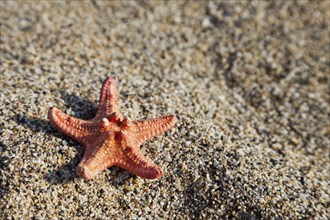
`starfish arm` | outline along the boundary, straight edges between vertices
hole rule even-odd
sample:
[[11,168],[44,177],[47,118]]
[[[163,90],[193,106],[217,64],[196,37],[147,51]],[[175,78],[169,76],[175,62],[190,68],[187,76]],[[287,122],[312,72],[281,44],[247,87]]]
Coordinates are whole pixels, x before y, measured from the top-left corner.
[[120,160],[116,163],[114,165],[118,166],[134,174],[143,178],[151,179],[155,179],[160,177],[164,174],[162,168],[148,161],[148,159],[141,154],[140,150],[132,148],[133,147],[127,147],[123,152],[125,156],[124,156],[122,160]]
[[138,121],[134,122],[133,129],[136,142],[137,145],[141,145],[144,142],[153,138],[153,137],[173,128],[173,127],[177,120],[175,116],[173,115],[168,115],[170,116],[166,116],[158,118],[145,121]]
[[86,149],[83,157],[81,161],[78,165],[76,169],[76,174],[81,177],[85,179],[91,179],[93,178],[102,171],[108,167],[112,165],[115,157],[115,150],[114,133],[109,131],[103,133],[99,135],[97,139],[92,143],[93,147]]
[[116,92],[116,84],[114,79],[110,77],[104,81],[101,92],[99,104],[97,112],[95,118],[103,118],[115,112],[119,114],[118,102]]
[[48,113],[48,117],[51,123],[60,131],[66,135],[72,138],[81,144],[85,147],[86,147],[88,143],[87,139],[90,139],[91,136],[96,136],[99,132],[97,125],[98,124],[94,122],[90,122],[78,119],[73,117],[66,114],[60,110],[54,107],[53,107],[51,108],[50,108]]

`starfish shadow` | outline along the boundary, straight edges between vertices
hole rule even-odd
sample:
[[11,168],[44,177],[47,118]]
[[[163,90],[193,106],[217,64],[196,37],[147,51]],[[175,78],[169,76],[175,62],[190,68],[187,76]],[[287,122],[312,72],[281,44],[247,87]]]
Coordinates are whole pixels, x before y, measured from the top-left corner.
[[91,119],[95,116],[97,110],[97,106],[96,103],[94,103],[84,98],[77,96],[73,94],[69,94],[68,92],[62,90],[58,90],[61,95],[62,100],[65,102],[67,108],[71,108],[74,113],[75,113],[75,117],[86,120]]
[[[65,103],[66,108],[71,108],[77,118],[88,119],[92,118],[96,113],[97,107],[92,102],[88,100],[72,94],[70,94],[63,90],[59,90],[61,97]],[[11,119],[27,128],[33,130],[37,132],[42,132],[53,135],[57,137],[64,137],[69,140],[71,140],[64,135],[60,134],[51,124],[48,120],[41,119],[36,117],[28,117],[25,115],[18,114]]]

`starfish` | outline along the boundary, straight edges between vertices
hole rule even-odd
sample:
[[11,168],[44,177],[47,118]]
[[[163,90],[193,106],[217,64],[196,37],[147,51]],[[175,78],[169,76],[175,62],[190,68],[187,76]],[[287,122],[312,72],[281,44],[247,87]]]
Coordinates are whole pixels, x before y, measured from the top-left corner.
[[151,162],[141,153],[140,146],[146,141],[174,127],[177,120],[174,115],[165,116],[154,119],[142,121],[131,121],[127,118],[123,118],[119,110],[116,94],[116,84],[114,79],[110,77],[103,82],[98,109],[95,117],[90,120],[82,120],[68,115],[55,107],[51,107],[48,113],[48,117],[52,124],[61,132],[70,137],[82,145],[84,149],[84,154],[82,159],[75,171],[77,175],[85,179],[91,179],[104,170],[112,166],[118,166],[142,178],[153,179],[161,177],[164,174],[162,168]]

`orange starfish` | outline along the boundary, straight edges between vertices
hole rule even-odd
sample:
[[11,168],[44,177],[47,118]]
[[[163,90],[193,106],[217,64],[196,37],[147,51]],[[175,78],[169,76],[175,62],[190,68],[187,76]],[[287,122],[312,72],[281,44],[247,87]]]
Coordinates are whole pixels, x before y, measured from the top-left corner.
[[176,117],[171,115],[149,120],[132,122],[128,119],[121,116],[118,106],[118,101],[116,97],[116,89],[115,80],[109,77],[104,81],[101,92],[100,101],[96,115],[92,120],[83,120],[75,118],[64,113],[58,109],[53,107],[49,109],[48,117],[51,122],[58,130],[74,139],[84,147],[84,155],[76,170],[77,175],[85,179],[92,179],[99,173],[105,169],[112,166],[118,166],[138,176],[149,179],[160,178],[163,173],[162,168],[148,161],[142,154],[140,150],[141,143],[151,139],[155,136],[164,132],[172,128],[176,122]]

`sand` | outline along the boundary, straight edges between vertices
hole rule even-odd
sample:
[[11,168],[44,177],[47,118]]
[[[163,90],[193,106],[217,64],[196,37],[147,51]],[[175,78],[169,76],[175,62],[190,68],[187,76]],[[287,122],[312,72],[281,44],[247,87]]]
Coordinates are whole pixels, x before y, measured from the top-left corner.
[[[329,37],[330,1],[278,1],[270,2],[170,1],[166,3],[159,1],[71,1],[1,1],[0,26],[0,219],[67,219],[71,218],[118,219],[329,219],[330,194],[329,183],[330,158],[329,87]],[[77,177],[74,171],[83,153],[81,145],[57,131],[47,119],[47,111],[52,105],[78,118],[89,119],[95,115],[102,82],[108,75],[117,79],[119,103],[123,115],[133,120],[140,120],[174,113],[179,120],[174,129],[142,145],[142,153],[164,168],[164,177],[152,181],[139,178],[120,168],[112,167],[104,171],[93,180],[88,181]]]

